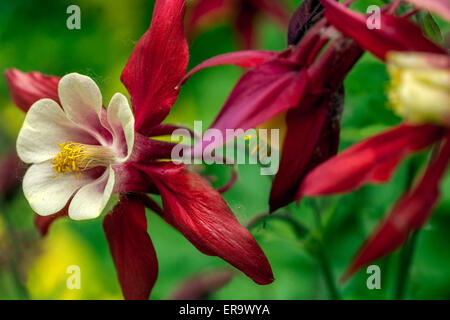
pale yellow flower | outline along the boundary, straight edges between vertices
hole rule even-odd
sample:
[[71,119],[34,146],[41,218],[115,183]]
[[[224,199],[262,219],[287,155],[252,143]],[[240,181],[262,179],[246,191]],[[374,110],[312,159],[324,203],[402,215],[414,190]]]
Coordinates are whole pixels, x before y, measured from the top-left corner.
[[445,55],[436,55],[413,53],[390,52],[387,56],[387,61],[388,71],[391,78],[391,83],[388,92],[388,96],[391,108],[400,116],[410,123],[417,124],[431,123],[432,124],[450,126],[450,78],[449,57]]

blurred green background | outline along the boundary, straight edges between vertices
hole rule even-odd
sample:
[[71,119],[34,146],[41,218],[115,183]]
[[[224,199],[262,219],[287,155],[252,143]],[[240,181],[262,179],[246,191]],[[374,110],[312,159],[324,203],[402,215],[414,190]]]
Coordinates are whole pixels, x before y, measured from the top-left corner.
[[[136,42],[149,26],[154,2],[141,0],[119,1],[106,0],[46,1],[32,0],[4,1],[0,1],[0,70],[13,67],[26,71],[36,70],[46,74],[63,76],[71,71],[89,75],[100,85],[105,103],[117,92],[127,93],[119,78],[122,70]],[[306,199],[299,207],[292,205],[287,208],[295,218],[316,231],[300,242],[289,225],[281,221],[271,220],[252,229],[254,235],[271,262],[276,280],[269,286],[258,286],[239,272],[229,284],[211,295],[211,299],[326,299],[330,297],[323,274],[316,259],[309,253],[317,240],[322,244],[333,275],[337,279],[345,269],[356,250],[405,188],[411,177],[412,168],[420,168],[427,155],[419,154],[402,164],[389,184],[378,186],[369,186],[349,195],[324,198],[316,200]],[[41,240],[33,226],[33,213],[19,190],[14,197],[0,207],[0,299],[30,298],[35,299],[122,299],[121,293],[102,229],[102,219],[81,222],[62,219],[56,222],[45,239]],[[341,140],[341,149],[400,122],[386,106],[385,90],[388,78],[383,64],[366,53],[346,80],[346,99]],[[442,200],[426,227],[420,232],[409,275],[405,297],[415,299],[450,299],[450,236],[448,230],[450,223],[450,178],[447,174],[442,189]],[[181,281],[193,275],[216,270],[228,266],[221,259],[202,255],[185,239],[156,215],[148,211],[149,229],[159,260],[159,276],[150,299],[168,299]],[[234,67],[218,67],[197,73],[181,91],[181,95],[166,122],[193,126],[193,120],[204,120],[204,128],[211,123],[242,71]],[[266,176],[260,176],[257,166],[239,165],[239,181],[223,196],[243,225],[255,215],[266,212],[271,180]],[[367,275],[364,269],[345,284],[337,284],[341,295],[345,299],[389,299],[395,297],[395,288],[399,274],[400,253],[396,253],[378,262],[382,273],[381,290],[369,290],[366,285]],[[232,29],[224,23],[208,30],[190,42],[190,68],[213,55],[238,50]],[[0,78],[0,153],[13,146],[25,115],[12,104],[5,80]],[[261,49],[281,50],[286,47],[286,31],[266,19],[260,19],[259,32]],[[66,25],[66,7],[76,3],[81,9],[81,30],[67,30]],[[79,265],[81,269],[81,290],[66,289],[68,265]],[[208,175],[217,175],[215,186],[224,185],[231,174],[229,168],[217,166],[203,168]],[[322,215],[323,228],[314,228],[314,209],[316,204]],[[354,7],[362,10],[371,4],[381,4],[385,1],[358,1]],[[301,1],[289,0],[285,2],[292,12]],[[450,28],[440,21],[441,31],[445,34]],[[17,259],[12,267],[9,259],[13,254]]]

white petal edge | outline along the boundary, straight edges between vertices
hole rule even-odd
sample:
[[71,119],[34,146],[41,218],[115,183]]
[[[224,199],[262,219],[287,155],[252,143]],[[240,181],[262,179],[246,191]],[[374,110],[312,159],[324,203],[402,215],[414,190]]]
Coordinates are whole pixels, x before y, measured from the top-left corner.
[[28,163],[39,163],[51,159],[60,151],[58,145],[67,141],[75,141],[81,143],[91,143],[93,140],[89,134],[78,127],[66,117],[66,115],[58,103],[50,99],[41,99],[33,104],[28,111],[24,122],[20,130],[16,144],[18,155],[23,162]]
[[123,148],[119,144],[123,143],[122,137],[124,136],[126,141],[127,149],[127,154],[125,158],[119,159],[123,162],[127,160],[130,156],[132,152],[134,144],[135,136],[134,125],[135,127],[135,120],[130,106],[127,99],[124,95],[120,93],[116,93],[112,98],[107,109],[107,119],[112,128],[114,136],[114,140],[115,148]]
[[84,174],[80,179],[76,179],[73,175],[69,174],[64,175],[60,174],[55,177],[56,173],[49,160],[41,163],[32,165],[27,171],[24,177],[23,184],[23,188],[24,194],[31,207],[37,214],[45,216],[53,214],[63,209],[71,197],[78,189],[93,180]]
[[75,195],[70,203],[68,213],[70,218],[74,220],[84,220],[97,218],[102,212],[111,197],[115,182],[115,177],[114,170],[110,167],[108,167],[101,177],[82,187]]

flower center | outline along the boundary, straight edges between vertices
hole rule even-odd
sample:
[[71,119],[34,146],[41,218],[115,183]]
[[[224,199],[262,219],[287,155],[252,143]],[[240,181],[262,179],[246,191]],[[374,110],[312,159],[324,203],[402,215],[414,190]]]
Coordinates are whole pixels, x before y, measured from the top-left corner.
[[115,156],[113,151],[107,147],[101,146],[89,145],[77,143],[70,141],[68,141],[58,145],[61,151],[51,160],[52,165],[56,172],[56,176],[60,174],[65,174],[69,173],[73,174],[75,178],[81,178],[82,172],[88,169],[100,166],[107,166],[111,164],[115,161]]

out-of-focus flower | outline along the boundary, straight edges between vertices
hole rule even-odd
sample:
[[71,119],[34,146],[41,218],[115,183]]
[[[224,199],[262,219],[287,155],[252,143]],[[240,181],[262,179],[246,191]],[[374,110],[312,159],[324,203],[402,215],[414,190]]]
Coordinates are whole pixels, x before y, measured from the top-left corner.
[[199,300],[207,298],[211,294],[220,289],[226,285],[230,282],[233,276],[233,272],[230,270],[218,270],[220,271],[208,272],[192,276],[182,282],[175,290],[169,299],[178,300]]
[[[18,279],[14,279],[22,284],[26,282],[27,276],[30,266],[40,253],[40,246],[36,239],[34,232],[30,230],[13,230],[4,225],[4,221],[0,219],[0,272],[6,271],[13,272],[17,278]],[[5,214],[5,211],[0,213]],[[12,267],[16,270],[11,270]]]
[[[398,201],[386,218],[360,249],[344,275],[344,279],[349,277],[361,267],[395,250],[405,242],[412,231],[421,228],[429,217],[439,197],[439,185],[450,160],[450,133],[448,124],[449,92],[448,79],[450,60],[444,49],[430,45],[416,33],[416,28],[407,29],[405,23],[395,24],[390,15],[385,21],[389,25],[382,31],[372,30],[368,33],[355,28],[361,24],[359,15],[331,1],[321,0],[325,7],[325,16],[332,16],[332,24],[342,31],[347,33],[373,54],[383,59],[387,58],[388,66],[393,82],[389,96],[391,104],[398,113],[404,116],[407,123],[412,120],[413,124],[406,123],[362,141],[318,166],[305,177],[297,195],[298,200],[305,195],[312,196],[350,192],[370,183],[382,183],[387,182],[403,159],[411,154],[436,145],[436,149],[425,172],[418,183],[412,186]],[[415,42],[418,47],[416,51],[430,52],[434,54],[424,54],[416,52],[400,53],[390,51],[404,44],[407,49],[412,49]],[[350,27],[342,22],[347,20],[351,22]],[[378,43],[376,47],[370,39]],[[432,123],[418,125],[417,122],[424,123]]]
[[[92,247],[80,235],[76,233],[65,223],[55,224],[50,235],[39,242],[39,254],[29,265],[27,276],[26,286],[32,299],[114,299],[121,299],[120,292],[117,291],[115,286],[105,286],[106,282],[110,281],[109,274],[104,272],[99,272],[97,267],[102,264],[97,255],[92,251]],[[80,289],[69,289],[67,285],[72,279],[80,285]],[[71,265],[80,268],[78,269],[70,269]],[[80,277],[75,281],[74,277]],[[111,269],[110,273],[115,272]]]
[[450,20],[450,2],[447,0],[406,0],[404,1],[409,2],[415,6],[422,9],[430,11],[442,17],[447,20]]
[[[264,125],[270,120],[279,117],[287,128],[282,148],[279,170],[273,182],[269,202],[270,210],[273,211],[292,202],[305,175],[316,166],[335,154],[338,150],[341,112],[343,104],[343,93],[342,82],[347,74],[362,55],[363,51],[355,42],[338,33],[329,23],[339,23],[345,30],[349,29],[350,36],[356,33],[362,44],[367,44],[384,58],[384,52],[391,47],[390,41],[394,41],[395,47],[400,51],[407,51],[411,49],[421,52],[441,53],[442,49],[424,37],[420,29],[405,18],[390,16],[386,19],[389,26],[388,31],[378,30],[360,31],[366,28],[364,16],[352,12],[333,1],[321,1],[325,8],[325,18],[321,18],[321,6],[312,0],[303,2],[292,18],[288,35],[290,47],[281,53],[262,51],[244,51],[217,56],[202,63],[190,71],[183,81],[185,81],[194,73],[204,68],[218,65],[231,64],[253,69],[243,75],[232,91],[211,127],[218,129],[225,133],[227,129],[247,129]],[[206,141],[194,148],[194,154],[210,143]],[[378,46],[363,40],[365,36],[372,38]],[[308,24],[319,19],[307,32]],[[393,28],[399,28],[403,33],[392,32]],[[386,42],[389,48],[379,47]],[[347,27],[347,20],[353,26]],[[407,39],[402,38],[407,33]]]
[[[175,88],[185,73],[188,61],[188,49],[183,26],[185,0],[156,0],[151,27],[137,43],[120,78],[130,93],[134,117],[124,96],[116,93],[107,109],[103,108],[100,90],[90,78],[76,74],[67,75],[58,81],[58,93],[47,91],[53,84],[54,78],[10,69],[6,74],[13,96],[28,113],[17,144],[20,157],[28,163],[34,163],[29,169],[24,180],[24,191],[30,204],[39,214],[48,216],[34,220],[43,235],[55,218],[67,216],[77,219],[93,218],[101,213],[112,193],[120,194],[120,201],[105,218],[103,225],[125,299],[147,299],[157,278],[158,266],[155,250],[148,234],[145,207],[152,209],[178,230],[204,254],[220,257],[242,271],[260,285],[273,282],[273,275],[267,258],[249,231],[240,225],[229,207],[217,191],[204,180],[184,166],[161,160],[169,160],[174,144],[149,138],[174,131],[176,126],[161,125],[177,98],[179,91]],[[164,210],[145,194],[152,193],[161,195]],[[42,99],[30,106],[34,99]]]
[[20,186],[23,175],[25,172],[25,168],[18,157],[16,150],[11,150],[4,153],[0,158],[0,197],[7,198],[13,195],[16,190]]
[[[429,123],[440,124],[450,126],[450,59],[443,59],[438,55],[428,55],[413,53],[402,53],[392,52],[387,55],[387,66],[391,79],[391,83],[388,93],[391,106],[395,112],[410,122],[415,123]],[[447,65],[439,65],[439,60],[447,60]]]
[[289,19],[289,15],[286,8],[277,0],[196,0],[194,3],[190,13],[187,25],[190,32],[195,33],[207,26],[214,24],[221,20],[231,20],[234,27],[240,38],[240,43],[244,48],[249,49],[254,48],[256,43],[255,34],[255,25],[260,14],[264,14],[278,22],[283,26],[287,25]]

